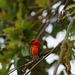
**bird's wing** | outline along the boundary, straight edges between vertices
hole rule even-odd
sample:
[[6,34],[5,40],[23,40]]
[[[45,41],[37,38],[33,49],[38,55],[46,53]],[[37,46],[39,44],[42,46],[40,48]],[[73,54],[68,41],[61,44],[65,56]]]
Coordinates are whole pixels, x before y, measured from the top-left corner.
[[30,48],[30,53],[31,61],[33,59],[32,50],[32,48]]
[[38,54],[39,58],[42,52],[42,47],[38,47]]

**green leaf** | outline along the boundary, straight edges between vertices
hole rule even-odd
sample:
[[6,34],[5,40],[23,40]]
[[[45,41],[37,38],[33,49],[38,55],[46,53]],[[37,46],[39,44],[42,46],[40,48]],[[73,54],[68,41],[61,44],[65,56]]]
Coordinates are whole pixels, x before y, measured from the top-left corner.
[[17,57],[18,57],[17,54],[15,54],[14,59],[14,66],[17,67],[17,60],[18,62]]
[[28,23],[27,18],[27,17],[25,17],[23,26],[23,30],[31,29],[30,28],[32,25],[30,20]]
[[47,7],[49,5],[49,1],[47,0],[37,0],[35,1],[36,3],[37,4],[40,6],[38,7]]
[[65,72],[61,71],[60,75],[64,75],[64,73]]
[[0,6],[1,8],[5,8],[7,4],[7,1],[5,0],[0,0]]
[[70,4],[72,5],[67,6],[66,10],[68,10],[74,7],[75,7],[75,4]]
[[28,48],[29,50],[28,45],[29,44],[23,44],[23,46],[21,52],[23,56],[29,56]]
[[23,56],[28,56],[29,54],[27,50],[23,49],[22,48],[21,52]]
[[13,40],[18,40],[19,39],[22,32],[21,28],[18,28],[10,27],[3,30],[3,31],[7,33],[8,34],[9,34],[10,39]]
[[4,9],[2,9],[0,13],[0,21],[4,21],[6,19],[7,15]]
[[36,37],[35,34],[36,36],[36,32],[32,31],[28,32],[26,39],[27,38],[29,40],[30,40]]
[[62,18],[65,19],[67,17],[72,15],[75,14],[75,10],[73,10],[73,12],[68,14]]
[[75,1],[75,0],[72,0],[74,1]]
[[8,54],[11,55],[15,53],[16,51],[15,40],[14,42],[10,42],[9,45],[6,45],[6,49],[8,50]]
[[24,23],[22,17],[22,10],[23,4],[21,3],[19,3],[19,9],[16,15],[17,18],[15,26],[18,27],[22,27],[23,23]]

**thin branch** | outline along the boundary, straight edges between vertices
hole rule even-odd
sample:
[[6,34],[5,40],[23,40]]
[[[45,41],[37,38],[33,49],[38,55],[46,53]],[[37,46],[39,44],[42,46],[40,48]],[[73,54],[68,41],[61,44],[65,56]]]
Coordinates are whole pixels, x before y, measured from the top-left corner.
[[67,32],[65,38],[67,37],[68,39],[69,32],[73,23],[75,20],[75,15],[70,22],[68,27]]
[[[64,1],[65,0],[63,0],[59,6],[55,9],[55,13],[52,12],[46,20],[45,23],[41,25],[38,33],[36,39],[39,39],[42,34],[44,33],[45,29],[50,23],[51,20],[53,16],[57,13],[60,6]],[[49,20],[48,22],[46,21]]]
[[25,67],[22,71],[24,74],[25,72],[25,71],[29,65],[33,63],[34,61],[33,60],[29,62],[25,65]]
[[[33,60],[31,61],[28,62],[28,63],[18,67],[17,68],[12,70],[12,71],[8,73],[8,75],[15,71],[16,70],[17,70],[22,67],[25,66],[25,68],[21,71],[24,73],[28,66],[34,62]],[[46,52],[39,57],[42,57],[52,51],[50,50]],[[62,44],[60,43],[59,43],[58,46]]]
[[69,4],[70,0],[67,0],[63,9],[64,11],[65,9]]
[[[53,75],[56,75],[57,70],[62,59],[63,53],[64,50],[61,50],[58,62],[57,62]],[[63,49],[63,48],[62,47],[62,49]]]
[[67,0],[64,6],[64,7],[61,11],[58,17],[57,22],[59,22],[62,15],[63,18],[64,12],[62,13],[63,10],[65,10],[65,8],[69,5],[69,1],[71,0]]
[[[23,65],[15,69],[11,73],[16,70],[19,69],[21,67],[25,66],[25,68],[22,71],[26,70],[27,66],[29,66],[31,63],[29,65],[26,65],[26,64]],[[35,66],[31,70],[37,65],[45,58],[43,57],[42,60],[39,61],[37,62],[38,64],[35,64]],[[54,51],[56,48],[55,49],[54,48],[52,50],[46,53],[47,54]],[[54,0],[55,3],[56,3],[55,1],[58,1],[58,0]],[[61,44],[59,43],[58,45]],[[46,27],[44,27],[45,29]],[[47,56],[45,57],[46,58]],[[53,4],[52,4],[53,5]],[[45,54],[44,54],[45,55]],[[43,55],[42,55],[43,56]],[[39,62],[39,63],[38,63]]]
[[43,57],[31,68],[30,69],[25,75],[27,75],[30,71],[31,73],[32,68],[33,69],[42,61],[54,51],[62,42],[61,42],[54,48],[47,54]]
[[62,59],[64,50],[66,49],[65,45],[66,41],[68,38],[69,32],[73,23],[75,20],[75,15],[70,22],[67,29],[66,35],[62,43],[62,46],[60,54],[59,59],[57,63],[55,68],[54,73],[53,75],[56,75],[57,70]]
[[[15,71],[16,70],[17,70],[22,67],[25,66],[25,68],[21,71],[24,73],[28,66],[34,62],[35,61],[29,61],[28,63],[18,67],[14,69],[10,72],[9,71],[8,75]],[[47,52],[41,55],[40,57],[42,57],[51,51],[47,51]]]
[[9,75],[16,70],[17,70],[22,67],[26,65],[25,64],[15,69],[8,73],[8,75]]
[[[33,62],[29,62],[30,64],[27,63],[27,64],[23,70],[21,71],[24,73],[28,66],[34,62],[33,60]],[[41,54],[40,58],[44,56],[50,52],[52,51],[50,50],[46,52],[42,54]],[[60,43],[60,45],[61,45],[61,44]]]
[[[35,61],[30,61],[32,62],[26,63],[28,64],[24,66],[26,67],[21,71],[24,73],[28,66],[34,62]],[[40,58],[44,56],[50,52],[52,51],[50,50],[46,52],[42,54],[41,54]],[[60,43],[60,45],[61,45],[61,44]]]
[[22,71],[23,74],[25,70],[28,66],[29,65],[34,62],[32,61],[31,61],[29,62],[28,63],[16,68],[17,69],[14,69],[10,72],[7,74],[9,75],[16,70],[17,70],[22,67],[25,66],[25,67]]
[[44,26],[37,35],[36,39],[39,39],[40,37],[43,33],[45,29],[49,24],[51,20],[51,18],[52,18],[54,14],[52,12],[49,16],[49,21],[48,22],[43,24]]

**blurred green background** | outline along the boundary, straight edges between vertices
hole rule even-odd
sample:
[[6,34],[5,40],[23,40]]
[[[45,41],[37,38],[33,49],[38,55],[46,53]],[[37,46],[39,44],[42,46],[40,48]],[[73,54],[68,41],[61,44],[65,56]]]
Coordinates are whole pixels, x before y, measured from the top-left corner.
[[[30,46],[29,41],[32,39],[37,38],[40,42],[45,48],[43,51],[43,53],[51,49],[52,49],[52,47],[48,47],[47,43],[48,42],[42,39],[44,37],[48,37],[49,35],[55,38],[56,38],[57,33],[65,29],[66,30],[69,23],[71,19],[75,14],[75,0],[72,1],[72,0],[69,1],[68,6],[65,10],[63,18],[61,15],[61,19],[59,23],[57,22],[57,18],[58,18],[61,7],[66,3],[65,0],[0,0],[0,67],[1,65],[0,71],[0,75],[7,75],[10,70],[11,72],[11,67],[13,64],[15,68],[20,66],[30,61]],[[46,60],[43,60],[36,68],[32,70],[31,75],[48,75],[48,72],[46,70],[50,68],[54,64],[58,61],[57,60],[53,61],[50,65]],[[71,40],[71,36],[73,38],[75,38],[75,22],[74,22],[71,29],[69,37],[69,39],[71,47],[70,53],[71,59],[68,60],[74,60],[75,58],[75,52],[74,54],[75,48],[75,39]],[[50,33],[46,31],[46,27],[47,28],[49,24],[52,24],[53,28],[51,32]],[[58,49],[53,52],[58,55],[59,55],[60,50],[60,46]],[[21,75],[21,73],[20,71],[25,67],[21,67],[17,72],[18,75]],[[64,75],[64,72],[62,71],[59,73],[62,75]],[[28,67],[28,69],[33,65],[33,64]],[[54,6],[55,5],[55,9],[54,7],[53,9]],[[56,6],[55,4],[57,4]],[[40,33],[41,32],[43,33]]]

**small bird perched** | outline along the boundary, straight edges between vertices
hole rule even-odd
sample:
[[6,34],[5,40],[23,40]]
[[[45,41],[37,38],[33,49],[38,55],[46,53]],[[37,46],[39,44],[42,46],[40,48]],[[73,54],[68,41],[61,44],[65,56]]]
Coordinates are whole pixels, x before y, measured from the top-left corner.
[[33,38],[30,42],[31,46],[31,48],[30,52],[32,60],[35,61],[39,59],[43,48],[38,40],[34,39]]

